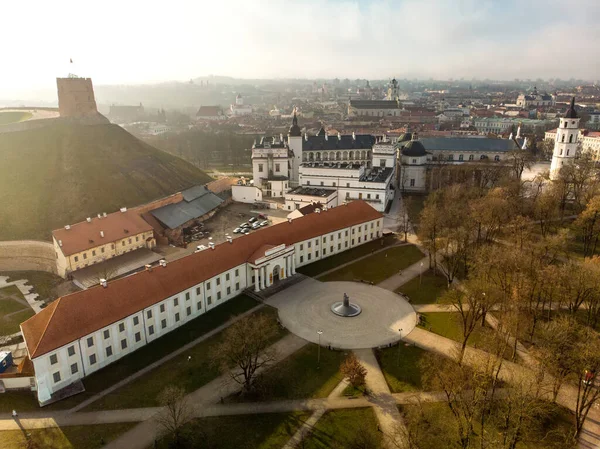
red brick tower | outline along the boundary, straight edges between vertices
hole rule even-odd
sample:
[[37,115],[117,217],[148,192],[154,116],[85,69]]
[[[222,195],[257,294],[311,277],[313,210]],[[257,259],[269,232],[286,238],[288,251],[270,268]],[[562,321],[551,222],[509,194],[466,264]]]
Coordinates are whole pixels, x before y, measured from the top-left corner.
[[79,117],[94,116],[98,114],[91,78],[84,78],[70,77],[68,78],[57,78],[57,83],[59,106],[59,112],[61,117]]

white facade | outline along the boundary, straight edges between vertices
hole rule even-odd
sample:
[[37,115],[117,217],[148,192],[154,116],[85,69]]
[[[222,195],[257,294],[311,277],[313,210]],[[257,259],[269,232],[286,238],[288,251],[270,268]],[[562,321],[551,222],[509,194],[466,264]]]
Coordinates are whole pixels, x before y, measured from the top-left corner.
[[571,164],[577,155],[580,118],[569,118],[565,117],[560,119],[560,124],[557,130],[553,154],[550,171],[550,180],[557,180],[561,168],[566,164]]
[[[297,268],[379,238],[382,234],[383,217],[340,229],[289,245],[282,244],[263,250],[250,261],[236,266],[165,299],[95,331],[52,351],[31,359],[34,366],[39,402],[50,400],[51,394],[100,369],[242,293],[244,289],[253,286],[255,291],[260,291],[295,273]],[[157,267],[153,270],[169,269],[165,267]],[[110,283],[105,288],[110,289]]]
[[289,211],[293,211],[314,203],[319,203],[328,208],[334,207],[338,205],[338,194],[337,190],[323,189],[321,194],[317,194],[317,192],[311,192],[312,189],[305,187],[300,187],[288,192],[285,196],[285,209]]

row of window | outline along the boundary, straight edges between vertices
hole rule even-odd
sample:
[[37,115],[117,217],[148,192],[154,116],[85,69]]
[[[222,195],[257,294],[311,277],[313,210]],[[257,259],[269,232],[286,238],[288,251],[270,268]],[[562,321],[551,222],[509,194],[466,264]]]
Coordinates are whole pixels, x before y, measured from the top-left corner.
[[[94,248],[91,252],[91,257],[94,257],[98,254]],[[86,260],[88,256],[87,252],[83,252],[82,255],[83,260]],[[105,253],[105,248],[103,245],[100,249],[100,253]],[[74,262],[78,262],[79,260],[79,256],[75,255],[77,256],[74,256]],[[130,244],[131,245],[133,241],[132,238],[128,238],[128,244]],[[114,250],[115,248],[115,244],[111,242],[111,249]],[[139,242],[139,236],[136,236],[135,239],[136,242]],[[125,240],[122,241],[123,248],[126,244]]]
[[[342,152],[339,151],[335,152],[322,152],[322,161],[332,160],[343,160],[366,159],[371,159],[371,151],[346,151]],[[321,152],[312,153],[314,152],[303,153],[303,161],[321,161]]]
[[[307,261],[312,261],[312,253],[309,252],[307,255]],[[304,261],[304,255],[300,255],[299,262],[301,265]],[[338,251],[341,251],[342,247],[342,243],[338,243],[337,248]],[[323,248],[323,257],[327,256],[327,248]],[[334,253],[334,246],[332,245],[329,249],[330,253]],[[362,237],[358,235],[358,244],[362,243]],[[315,252],[315,258],[319,258],[319,252],[317,249]],[[344,248],[347,249],[348,247],[348,241],[344,241]],[[353,237],[351,240],[351,245],[355,245],[355,240]],[[370,239],[372,240],[374,235],[372,231],[370,234]],[[377,231],[377,236],[379,236],[379,231]],[[308,242],[308,247],[310,247],[310,242]],[[367,240],[365,235],[365,241]]]

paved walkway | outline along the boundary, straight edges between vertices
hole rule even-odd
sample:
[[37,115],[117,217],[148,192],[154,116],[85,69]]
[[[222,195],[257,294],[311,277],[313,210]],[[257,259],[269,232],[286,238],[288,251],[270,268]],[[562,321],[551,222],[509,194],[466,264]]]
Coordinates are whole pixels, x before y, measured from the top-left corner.
[[[315,410],[313,414],[309,417],[286,444],[282,449],[295,449],[299,447],[305,437],[306,438],[312,432],[314,427],[320,418],[324,415],[327,410],[327,407],[322,407]],[[332,399],[339,398],[344,390],[348,385],[348,383],[344,378],[328,396],[328,399]]]
[[77,412],[83,409],[99,399],[111,393],[129,383],[144,375],[150,371],[166,363],[200,343],[217,334],[236,322],[245,317],[250,315],[264,306],[260,304],[255,307],[241,314],[236,316],[217,327],[169,354],[153,363],[138,371],[134,374],[126,378],[68,410],[69,413]]
[[[233,380],[230,375],[226,374],[216,379],[197,390],[189,394],[187,398],[189,402],[194,408],[196,412],[196,416],[206,416],[207,406],[220,401],[220,399],[228,396],[239,391],[242,387]],[[161,429],[157,428],[157,424],[151,415],[142,422],[106,446],[107,449],[118,449],[122,448],[135,449],[145,449],[151,446],[156,439],[159,438]],[[306,341],[299,338],[292,334],[290,334],[274,344],[271,348],[275,350],[276,358],[275,363],[284,359],[306,345]],[[249,407],[254,409],[249,413],[258,413],[258,408],[259,404],[251,404]]]
[[429,268],[429,257],[424,257],[424,258],[398,273],[377,284],[378,287],[393,291],[394,291],[404,284],[420,275],[420,273],[425,273]]
[[377,418],[379,423],[379,429],[383,434],[385,447],[392,448],[398,447],[394,443],[397,437],[399,427],[403,425],[402,419],[398,409],[396,400],[392,395],[374,354],[372,349],[362,349],[354,351],[361,364],[367,369],[366,384],[371,396],[371,401]]
[[[277,308],[280,321],[286,328],[300,337],[312,342],[341,349],[355,349],[385,346],[398,342],[401,338],[400,328],[403,334],[409,333],[416,324],[416,314],[410,304],[402,297],[388,290],[368,284],[352,282],[322,282],[309,278],[268,298],[265,303]],[[342,301],[344,292],[350,296],[350,301],[359,305],[363,309],[360,314],[351,318],[337,316],[332,313],[331,307],[334,303]],[[324,332],[319,336],[318,330]]]
[[0,276],[0,288],[7,287],[13,285],[17,287],[29,305],[34,311],[37,314],[42,310],[41,301],[36,301],[39,295],[35,293],[31,293],[33,286],[27,285],[29,281],[24,279],[8,282],[9,277],[5,276]]

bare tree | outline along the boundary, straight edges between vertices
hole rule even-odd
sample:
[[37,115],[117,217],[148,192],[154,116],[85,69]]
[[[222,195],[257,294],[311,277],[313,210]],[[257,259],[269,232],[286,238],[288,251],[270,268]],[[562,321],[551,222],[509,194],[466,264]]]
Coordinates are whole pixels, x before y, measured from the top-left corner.
[[344,377],[348,379],[351,385],[355,388],[359,388],[365,386],[365,380],[367,372],[366,368],[362,365],[354,353],[350,352],[343,361],[341,365],[340,370]]
[[600,195],[597,195],[590,200],[585,208],[577,218],[573,224],[574,228],[583,240],[583,247],[584,257],[589,257],[595,255],[600,237]]
[[185,390],[177,386],[168,386],[158,395],[158,402],[163,408],[159,414],[157,414],[155,418],[158,424],[167,434],[171,436],[175,448],[181,447],[183,434],[182,433],[183,428],[193,417],[193,409],[185,397]]
[[233,380],[243,386],[242,393],[249,393],[252,389],[259,369],[264,369],[273,363],[276,358],[276,353],[270,346],[278,334],[277,324],[263,313],[256,316],[244,317],[225,330],[222,342],[213,349],[210,354],[212,360],[215,365],[219,366],[223,373],[230,375]]
[[598,387],[596,377],[600,371],[600,334],[587,327],[582,330],[582,335],[575,346],[570,349],[575,353],[575,363],[573,368],[577,381],[577,398],[575,410],[575,418],[576,422],[575,433],[575,437],[578,437],[583,429],[585,421],[592,406],[598,403],[600,399],[600,390]]
[[403,233],[404,237],[404,241],[407,242],[407,236],[411,229],[411,222],[408,213],[408,208],[412,200],[410,197],[402,197],[402,210],[398,212],[399,229]]

